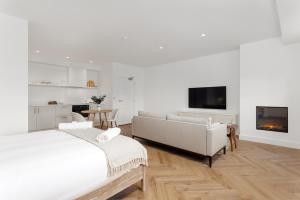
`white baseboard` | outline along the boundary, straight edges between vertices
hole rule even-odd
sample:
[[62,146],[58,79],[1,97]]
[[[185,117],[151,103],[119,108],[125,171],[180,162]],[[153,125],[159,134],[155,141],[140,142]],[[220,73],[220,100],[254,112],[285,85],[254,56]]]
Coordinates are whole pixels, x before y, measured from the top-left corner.
[[240,134],[239,137],[240,140],[252,141],[253,142],[269,144],[274,145],[286,147],[291,148],[300,149],[300,142],[288,141],[273,139],[262,137],[253,136]]

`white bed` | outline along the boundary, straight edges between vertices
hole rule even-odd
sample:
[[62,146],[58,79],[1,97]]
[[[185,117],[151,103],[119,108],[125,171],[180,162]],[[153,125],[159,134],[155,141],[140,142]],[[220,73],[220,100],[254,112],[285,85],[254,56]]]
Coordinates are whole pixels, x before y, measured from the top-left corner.
[[0,199],[11,200],[19,199],[26,200],[57,199],[74,199],[79,197],[102,186],[107,180],[107,167],[105,154],[102,150],[91,144],[60,131],[53,130],[13,136],[0,136]]

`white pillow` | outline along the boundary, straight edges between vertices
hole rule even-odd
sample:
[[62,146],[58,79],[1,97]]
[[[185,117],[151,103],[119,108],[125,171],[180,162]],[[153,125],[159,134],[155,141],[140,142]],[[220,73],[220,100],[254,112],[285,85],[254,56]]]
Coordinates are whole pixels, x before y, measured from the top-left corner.
[[186,117],[180,116],[173,114],[168,114],[167,116],[167,120],[179,121],[184,122],[199,124],[207,125],[208,123],[207,119],[203,118],[193,117]]
[[138,114],[138,116],[147,117],[153,118],[166,119],[166,115],[165,114],[153,113],[149,112],[139,111]]
[[181,119],[182,117],[175,114],[167,114],[167,120],[177,121],[181,121]]

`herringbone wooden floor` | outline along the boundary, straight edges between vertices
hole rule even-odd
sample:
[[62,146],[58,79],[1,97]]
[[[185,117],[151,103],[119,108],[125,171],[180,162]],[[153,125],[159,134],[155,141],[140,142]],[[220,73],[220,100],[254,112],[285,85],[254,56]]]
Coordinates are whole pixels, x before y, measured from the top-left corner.
[[[143,193],[138,188],[138,184],[131,187],[111,199],[121,199],[132,200],[136,199],[163,200],[174,200],[178,199],[183,200],[257,200],[300,200],[300,150],[296,150],[269,145],[240,141],[237,150],[233,152],[228,151],[226,155],[221,155],[213,161],[213,168],[209,168],[206,160],[199,159],[184,153],[180,153],[164,148],[156,146],[143,142],[148,151],[149,161],[149,166],[147,169],[147,191]],[[130,125],[123,127],[123,133],[130,135]]]

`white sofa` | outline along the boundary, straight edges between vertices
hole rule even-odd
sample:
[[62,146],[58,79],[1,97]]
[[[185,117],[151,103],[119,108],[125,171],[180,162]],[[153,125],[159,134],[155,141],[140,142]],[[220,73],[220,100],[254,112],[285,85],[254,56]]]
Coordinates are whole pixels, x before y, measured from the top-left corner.
[[203,118],[205,119],[212,118],[213,122],[215,122],[227,124],[237,124],[237,115],[234,114],[220,113],[205,112],[199,111],[182,111],[175,113],[180,116],[192,117],[199,118]]
[[138,116],[133,117],[132,130],[132,136],[145,139],[192,152],[203,155],[209,158],[209,165],[211,168],[212,161],[212,157],[218,152],[223,149],[225,154],[226,150],[227,140],[227,128],[226,124],[212,124],[210,127],[206,118],[200,118],[183,116],[176,114],[158,114],[140,111]]

